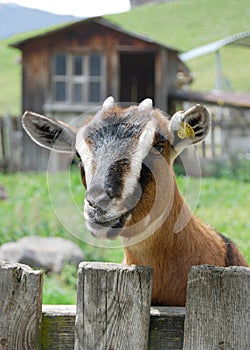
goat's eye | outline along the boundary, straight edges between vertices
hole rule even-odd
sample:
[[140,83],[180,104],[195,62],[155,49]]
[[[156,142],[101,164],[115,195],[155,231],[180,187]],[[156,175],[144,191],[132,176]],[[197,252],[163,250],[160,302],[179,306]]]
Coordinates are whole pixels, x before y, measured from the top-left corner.
[[164,143],[158,143],[154,145],[151,149],[150,154],[151,156],[155,156],[155,157],[159,156],[163,153],[164,147]]

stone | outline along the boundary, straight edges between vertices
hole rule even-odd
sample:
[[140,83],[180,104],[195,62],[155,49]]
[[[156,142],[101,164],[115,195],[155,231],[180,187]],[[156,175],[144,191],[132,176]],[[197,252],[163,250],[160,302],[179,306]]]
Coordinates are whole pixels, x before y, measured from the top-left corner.
[[80,262],[85,260],[84,254],[78,245],[69,240],[58,237],[50,237],[28,236],[14,242],[9,242],[0,246],[0,260],[17,263],[20,263],[28,265],[34,268],[40,268],[45,269],[46,272],[51,272],[60,273],[65,265],[66,264],[73,264],[78,266]]

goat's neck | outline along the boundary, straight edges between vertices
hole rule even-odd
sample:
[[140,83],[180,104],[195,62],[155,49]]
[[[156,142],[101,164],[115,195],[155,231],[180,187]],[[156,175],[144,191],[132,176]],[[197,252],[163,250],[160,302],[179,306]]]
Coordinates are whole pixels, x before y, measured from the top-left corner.
[[167,217],[162,224],[155,232],[150,232],[150,235],[145,239],[135,244],[126,246],[124,249],[126,261],[127,264],[134,264],[149,263],[151,259],[155,260],[155,256],[152,255],[156,253],[159,254],[164,254],[165,258],[168,251],[170,252],[184,227],[183,226],[192,224],[193,220],[192,215],[181,194],[179,190],[175,181],[174,182],[174,198],[172,207]]

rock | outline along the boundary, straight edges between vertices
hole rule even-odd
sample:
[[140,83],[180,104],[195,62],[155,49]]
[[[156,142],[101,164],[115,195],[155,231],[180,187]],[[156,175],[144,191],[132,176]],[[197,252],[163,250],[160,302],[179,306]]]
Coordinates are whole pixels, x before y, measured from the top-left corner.
[[16,242],[11,242],[3,244],[0,248],[0,260],[11,262],[16,262],[25,264],[35,268],[43,268],[47,272],[51,271],[57,273],[61,272],[65,264],[73,264],[77,265],[84,260],[84,255],[81,249],[74,243],[65,239],[57,237],[49,237],[29,236],[23,238]]

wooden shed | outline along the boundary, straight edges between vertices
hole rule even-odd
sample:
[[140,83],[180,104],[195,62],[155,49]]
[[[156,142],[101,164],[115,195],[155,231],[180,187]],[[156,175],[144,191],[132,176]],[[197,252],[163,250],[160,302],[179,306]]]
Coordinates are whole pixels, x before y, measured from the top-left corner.
[[[172,90],[178,88],[183,82],[190,83],[192,79],[186,66],[178,57],[178,50],[165,46],[150,39],[124,30],[106,19],[98,17],[79,21],[12,44],[12,46],[22,51],[22,111],[29,110],[67,119],[76,116],[89,109],[100,105],[107,96],[113,95],[118,102],[139,102],[146,97],[151,97],[156,107],[168,112],[168,99]],[[32,145],[33,149],[32,154],[28,155],[24,161],[25,169],[41,170],[46,167],[46,160],[40,160]]]

